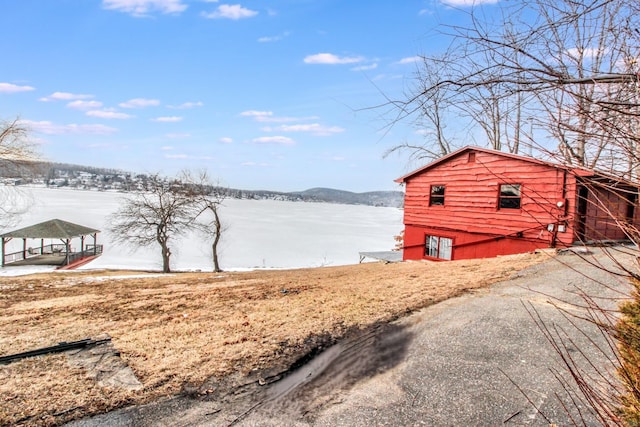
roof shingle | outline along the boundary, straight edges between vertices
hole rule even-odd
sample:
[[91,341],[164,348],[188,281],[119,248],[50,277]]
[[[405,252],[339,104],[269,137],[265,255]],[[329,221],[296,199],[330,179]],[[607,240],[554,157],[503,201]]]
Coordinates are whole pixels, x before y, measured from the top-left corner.
[[82,236],[90,235],[101,231],[99,230],[76,224],[58,219],[54,219],[37,224],[2,234],[0,238],[52,238],[69,239]]

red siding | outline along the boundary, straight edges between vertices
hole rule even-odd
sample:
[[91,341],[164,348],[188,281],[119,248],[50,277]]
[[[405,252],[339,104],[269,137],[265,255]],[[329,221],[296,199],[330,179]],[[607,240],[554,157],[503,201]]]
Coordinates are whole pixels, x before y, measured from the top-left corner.
[[[405,244],[404,251],[404,260],[429,258],[425,255],[425,240],[427,235],[434,235],[453,239],[453,260],[492,257],[503,255],[528,252],[540,248],[549,247],[551,239],[528,239],[513,237],[499,237],[487,234],[477,234],[448,230],[434,229],[426,227],[407,225],[405,229],[404,240]],[[546,237],[550,237],[550,233],[546,233]]]
[[[570,196],[575,197],[575,178],[563,170],[547,165],[485,152],[477,151],[473,162],[469,162],[468,152],[463,153],[407,179],[405,201],[405,259],[418,259],[424,257],[424,234],[431,234],[454,238],[454,258],[458,259],[521,252],[549,245],[554,235],[547,230],[548,225],[567,218],[563,215],[567,206],[558,209],[556,204]],[[500,184],[521,184],[521,209],[498,209],[498,203]],[[445,184],[445,206],[429,206],[430,185]],[[573,242],[573,229],[570,222],[566,232],[557,233],[557,244],[568,245]]]

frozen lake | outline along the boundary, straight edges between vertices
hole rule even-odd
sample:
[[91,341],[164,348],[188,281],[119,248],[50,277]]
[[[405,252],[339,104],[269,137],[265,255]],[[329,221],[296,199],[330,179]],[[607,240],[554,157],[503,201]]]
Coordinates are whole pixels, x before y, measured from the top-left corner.
[[[221,269],[234,270],[261,268],[296,268],[354,264],[358,263],[360,251],[389,251],[395,246],[394,236],[402,230],[402,210],[396,208],[318,203],[291,202],[267,200],[248,200],[226,199],[221,209],[221,219],[225,228],[219,248]],[[162,266],[159,246],[140,248],[115,246],[107,230],[107,216],[116,211],[126,194],[120,193],[39,188],[23,188],[33,199],[33,205],[13,230],[55,218],[102,230],[98,237],[98,244],[104,244],[104,255],[81,268],[88,269],[108,268],[127,269],[160,270]],[[182,239],[173,241],[171,264],[172,270],[212,270],[210,242],[200,235],[191,233]],[[22,240],[9,242],[19,250]],[[7,252],[14,250],[10,245]],[[94,243],[90,237],[87,243]]]

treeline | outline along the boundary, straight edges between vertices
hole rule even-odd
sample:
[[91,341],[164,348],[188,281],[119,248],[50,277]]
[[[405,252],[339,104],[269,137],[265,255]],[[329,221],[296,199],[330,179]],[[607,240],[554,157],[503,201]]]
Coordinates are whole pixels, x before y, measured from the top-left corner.
[[404,193],[400,191],[382,191],[358,193],[326,188],[316,188],[298,192],[278,192],[263,190],[249,190],[227,189],[227,194],[231,197],[239,199],[265,199],[289,201],[318,202],[348,204],[388,207],[402,207],[404,200]]
[[[105,191],[109,190],[126,192],[144,189],[151,175],[139,173],[134,173],[112,168],[105,168],[53,162],[26,162],[22,163],[10,162],[0,160],[0,178],[6,183],[17,185],[40,184],[55,188],[62,187]],[[297,202],[317,202],[392,207],[403,207],[404,193],[400,191],[382,191],[358,193],[326,188],[316,188],[294,192],[282,192],[266,190],[248,190],[228,188],[217,188],[218,193],[224,193],[227,197],[239,199],[292,201]]]

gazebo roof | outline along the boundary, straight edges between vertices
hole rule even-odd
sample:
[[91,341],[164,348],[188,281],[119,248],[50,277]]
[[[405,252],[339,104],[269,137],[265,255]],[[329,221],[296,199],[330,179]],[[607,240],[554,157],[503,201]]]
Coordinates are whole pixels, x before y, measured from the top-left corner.
[[50,238],[69,239],[93,234],[99,232],[100,230],[95,229],[76,224],[58,219],[54,219],[37,224],[2,234],[0,238]]

